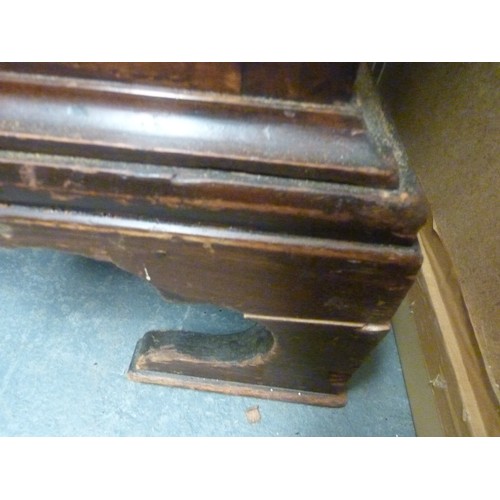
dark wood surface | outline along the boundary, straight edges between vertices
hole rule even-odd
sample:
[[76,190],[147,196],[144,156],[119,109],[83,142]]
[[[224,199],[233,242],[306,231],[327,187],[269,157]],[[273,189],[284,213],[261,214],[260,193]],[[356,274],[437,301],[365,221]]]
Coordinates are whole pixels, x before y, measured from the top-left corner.
[[319,110],[269,106],[263,103],[228,100],[215,96],[209,100],[173,93],[169,95],[139,95],[130,88],[107,86],[95,89],[84,80],[57,81],[26,75],[0,74],[0,146],[6,149],[186,167],[218,169],[369,186],[395,188],[398,184],[398,170],[396,162],[371,139],[357,107]]
[[274,343],[264,352],[259,352],[249,359],[241,360],[212,358],[206,359],[180,348],[177,339],[182,336],[177,332],[149,332],[139,341],[129,371],[129,378],[138,381],[232,394],[240,394],[268,399],[276,399],[307,404],[337,407],[346,404],[345,383],[388,331],[388,326],[371,327],[352,327],[318,323],[261,320],[254,330],[264,332],[272,336]]
[[358,66],[358,63],[292,63],[271,62],[267,63],[242,63],[242,92],[246,94],[293,100],[321,103],[331,103],[337,100],[347,100],[351,99]]
[[422,194],[380,106],[364,66],[354,83],[355,66],[308,65],[190,65],[50,64],[44,65],[0,65],[0,244],[10,247],[49,247],[110,262],[153,283],[167,298],[213,303],[238,310],[267,328],[275,339],[271,351],[258,354],[266,361],[255,368],[242,359],[219,367],[217,359],[207,364],[204,340],[188,361],[182,357],[189,339],[170,334],[161,338],[178,354],[164,361],[161,375],[149,364],[134,367],[132,377],[160,383],[334,406],[345,403],[344,384],[387,329],[387,325],[414,280],[422,260],[415,234],[427,216]]
[[39,63],[26,62],[22,63],[0,63],[0,70],[20,73],[61,77],[78,78],[133,83],[150,84],[181,89],[188,89],[239,94],[241,90],[241,69],[239,63],[207,63],[165,62],[159,63],[149,62],[45,62]]
[[52,80],[31,75],[4,73],[0,78],[0,153],[0,201],[12,203],[128,215],[182,222],[241,227],[251,229],[392,244],[412,244],[426,214],[422,196],[411,172],[402,161],[396,162],[396,150],[387,138],[386,125],[376,112],[368,113],[370,96],[363,105],[353,104],[318,109],[313,106],[294,108],[275,101],[258,102],[201,94],[194,97],[155,91],[86,80]]
[[416,231],[425,217],[425,207],[420,201],[421,195],[413,189],[406,190],[406,200],[401,202],[402,190],[380,191],[336,184],[212,170],[133,164],[48,155],[0,151],[0,202],[35,206],[77,210],[93,213],[112,213],[123,216],[193,224],[202,224],[223,227],[238,227],[244,229],[355,241],[410,245],[414,244]]
[[289,236],[196,226],[191,226],[10,206],[0,206],[3,242],[5,246],[50,247],[112,262],[121,268],[151,281],[166,297],[214,303],[250,314],[278,317],[337,320],[361,323],[384,323],[390,320],[413,280],[421,262],[418,246],[402,247]]
[[330,104],[336,100],[349,100],[352,96],[358,63],[228,63],[144,62],[119,63],[115,62],[49,62],[45,63],[0,63],[0,70],[30,74],[133,83],[150,84],[170,88],[252,95],[298,101]]

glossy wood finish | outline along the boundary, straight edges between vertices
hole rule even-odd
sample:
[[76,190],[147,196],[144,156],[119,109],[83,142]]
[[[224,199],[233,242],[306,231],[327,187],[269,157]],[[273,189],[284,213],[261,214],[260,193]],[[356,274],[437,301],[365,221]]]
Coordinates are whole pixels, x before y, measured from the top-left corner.
[[[169,221],[229,226],[291,234],[393,244],[411,244],[426,215],[425,205],[413,175],[387,131],[387,125],[370,88],[359,87],[356,103],[320,108],[269,100],[265,102],[205,93],[187,94],[156,88],[88,80],[60,79],[4,73],[0,78],[0,145],[5,150],[0,152],[0,201],[13,203],[146,217]],[[157,126],[156,114],[168,122],[173,115],[195,126],[191,132]],[[267,122],[274,123],[283,141],[280,146],[269,140],[258,141],[259,135],[266,136]],[[354,152],[344,157],[344,165],[320,162],[326,146],[338,158],[354,147]],[[217,115],[227,127],[212,127],[204,113]],[[179,140],[185,145],[184,152],[170,150],[165,146]],[[376,149],[375,162],[379,167],[359,165],[363,158],[368,161]],[[302,155],[303,165],[285,161],[294,154]],[[375,189],[379,184],[398,183],[391,189]],[[257,122],[249,123],[246,113],[250,108]],[[239,149],[240,157],[231,159],[228,153]],[[345,150],[338,149],[340,143],[350,144]],[[215,156],[206,155],[210,146]],[[239,146],[231,139],[239,137]],[[334,177],[338,182],[325,182]],[[336,133],[341,143],[335,142]]]
[[203,63],[169,62],[155,63],[133,62],[124,63],[102,62],[59,62],[57,63],[0,63],[0,71],[10,71],[19,73],[132,83],[138,83],[172,88],[269,97],[298,101],[330,104],[336,100],[348,100],[352,98],[358,63]]
[[42,63],[0,63],[0,70],[28,74],[78,78],[153,85],[183,89],[239,94],[241,90],[241,69],[239,63],[188,63],[184,62],[164,63],[131,62],[127,63],[99,62],[44,62]]
[[[333,406],[345,403],[344,384],[387,330],[387,325],[414,279],[422,261],[415,234],[427,216],[422,194],[383,113],[364,67],[354,85],[350,68],[325,65],[283,65],[274,72],[249,65],[147,66],[65,63],[60,66],[0,66],[0,244],[11,247],[49,247],[108,261],[151,282],[167,297],[213,303],[238,310],[270,331],[274,347],[250,357],[261,361],[251,364],[248,349],[262,337],[234,337],[246,356],[219,364],[226,345],[222,339],[202,340],[185,360],[185,346],[198,338],[196,332],[163,334],[155,352],[147,336],[139,344],[130,377],[152,382]],[[217,344],[221,353],[207,363]],[[267,75],[271,81],[265,83],[258,75]]]
[[6,149],[189,167],[219,169],[277,176],[329,181],[377,187],[398,187],[398,169],[395,160],[372,140],[356,108],[315,110],[280,108],[254,102],[197,99],[194,95],[170,93],[158,96],[139,95],[131,90],[122,92],[110,85],[99,89],[93,88],[84,81],[69,80],[64,82],[29,76],[0,74],[0,146]]

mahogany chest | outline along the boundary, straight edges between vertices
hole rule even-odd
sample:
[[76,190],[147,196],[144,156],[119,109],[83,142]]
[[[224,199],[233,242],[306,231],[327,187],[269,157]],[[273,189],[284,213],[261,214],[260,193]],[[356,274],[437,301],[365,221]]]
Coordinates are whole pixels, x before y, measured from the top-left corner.
[[0,63],[0,244],[8,247],[47,247],[108,261],[151,282],[168,298],[212,303],[237,310],[248,319],[248,329],[230,334],[177,331],[148,332],[139,340],[129,371],[129,378],[140,381],[330,406],[345,405],[345,386],[350,377],[388,330],[391,318],[418,273],[421,258],[416,235],[427,214],[423,197],[376,95],[367,66],[350,63]]

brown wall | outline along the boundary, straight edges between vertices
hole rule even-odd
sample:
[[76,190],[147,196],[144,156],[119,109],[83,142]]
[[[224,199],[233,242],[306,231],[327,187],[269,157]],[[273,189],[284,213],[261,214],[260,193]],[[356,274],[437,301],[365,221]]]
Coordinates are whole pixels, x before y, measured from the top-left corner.
[[407,152],[410,164],[419,177],[431,206],[435,227],[452,260],[489,377],[498,398],[500,378],[500,114],[500,65],[492,63],[399,63],[386,65],[380,77],[379,85]]

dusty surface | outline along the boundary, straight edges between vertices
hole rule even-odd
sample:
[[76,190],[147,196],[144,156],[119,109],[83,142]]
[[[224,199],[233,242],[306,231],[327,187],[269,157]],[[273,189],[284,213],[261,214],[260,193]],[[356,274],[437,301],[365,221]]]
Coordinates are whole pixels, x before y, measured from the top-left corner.
[[[413,424],[393,335],[388,335],[354,376],[349,386],[348,406],[336,409],[136,383],[128,380],[126,374],[137,340],[149,329],[189,329],[229,333],[242,327],[242,318],[234,313],[211,306],[165,302],[149,283],[117,269],[112,265],[58,252],[25,249],[15,250],[0,250],[0,436],[404,436],[414,436]],[[262,418],[258,425],[248,424],[246,410],[257,405]]]
[[500,250],[500,89],[498,85],[500,74],[500,64],[448,64],[431,64],[389,65],[383,75],[381,87],[409,157],[410,164],[419,177],[432,208],[436,228],[453,262],[493,387],[498,395],[500,376]]

